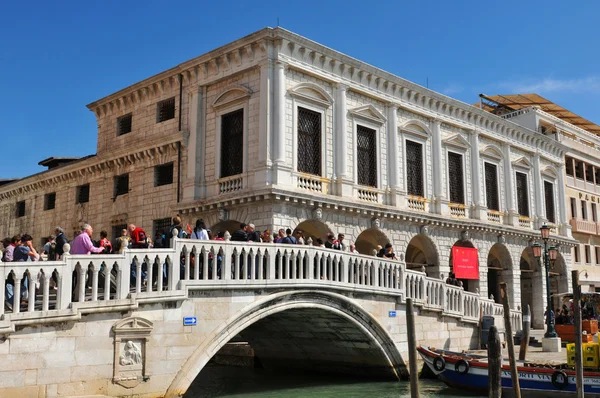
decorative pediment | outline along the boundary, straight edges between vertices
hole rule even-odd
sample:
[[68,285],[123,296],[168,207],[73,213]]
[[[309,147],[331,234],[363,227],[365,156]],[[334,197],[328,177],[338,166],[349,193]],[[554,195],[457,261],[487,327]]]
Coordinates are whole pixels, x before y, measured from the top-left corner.
[[555,167],[550,166],[546,166],[541,172],[541,174],[552,179],[556,179],[558,176],[558,172]]
[[532,166],[531,162],[526,158],[525,157],[521,157],[512,162],[513,167],[521,168],[530,169]]
[[404,123],[400,126],[401,130],[410,133],[426,138],[427,138],[431,135],[431,131],[429,127],[425,123],[420,120],[416,119],[411,119]]
[[153,323],[150,321],[140,317],[132,317],[121,320],[113,325],[112,329],[115,334],[119,334],[123,333],[130,334],[132,333],[137,334],[141,333],[142,334],[149,333],[153,327]]
[[309,82],[300,83],[289,90],[289,94],[293,97],[295,97],[301,100],[307,101],[320,106],[327,107],[331,106],[333,103],[333,99],[331,95],[320,86],[317,84]]
[[387,119],[383,114],[372,105],[370,104],[351,109],[348,112],[356,117],[362,118],[375,123],[379,124],[383,124]]
[[503,156],[502,153],[501,149],[494,145],[486,145],[480,153],[481,155],[482,156],[494,159],[495,160],[501,160]]
[[457,147],[462,149],[466,149],[470,148],[470,144],[462,135],[458,134],[455,134],[447,138],[442,141],[444,145],[449,146]]
[[251,90],[243,86],[239,85],[235,85],[227,88],[224,92],[220,94],[212,104],[213,108],[218,108],[238,102],[244,101],[248,99],[252,94]]

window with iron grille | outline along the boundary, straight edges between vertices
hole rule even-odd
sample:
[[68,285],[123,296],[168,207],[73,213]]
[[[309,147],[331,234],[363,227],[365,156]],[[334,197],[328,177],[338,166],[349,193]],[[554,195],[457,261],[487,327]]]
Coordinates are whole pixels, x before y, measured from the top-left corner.
[[114,179],[114,197],[121,195],[127,194],[129,191],[129,175],[127,174],[122,174],[124,175],[116,176]]
[[573,162],[573,158],[569,157],[565,157],[565,170],[567,175],[569,176],[573,176],[574,174]]
[[175,97],[174,97],[161,101],[157,103],[156,118],[157,123],[169,120],[175,118]]
[[321,113],[298,107],[298,118],[297,122],[298,128],[298,171],[321,176]]
[[173,170],[174,170],[173,166],[173,162],[167,164],[156,166],[154,170],[155,171],[154,175],[155,187],[172,184],[173,182]]
[[242,108],[224,115],[221,118],[221,178],[243,173],[243,122],[244,112]]
[[594,169],[593,165],[588,165],[590,164],[586,165],[586,181],[589,182],[594,182]]
[[575,172],[575,174],[576,178],[583,179],[584,177],[584,163],[580,161],[576,161]]
[[595,177],[596,185],[600,185],[600,168],[595,168]]
[[356,145],[357,151],[357,170],[358,184],[373,187],[377,187],[377,170],[376,147],[376,131],[366,127],[358,125],[357,128],[357,141]]
[[21,217],[25,216],[25,201],[18,201],[16,205],[16,217]]
[[497,166],[489,163],[485,163],[485,178],[486,200],[487,209],[492,210],[499,211],[498,179],[497,170]]
[[526,217],[530,217],[529,208],[529,196],[527,179],[527,175],[523,173],[517,172],[516,175],[516,185],[517,201],[518,211],[519,215]]
[[464,189],[463,166],[463,155],[452,152],[448,152],[448,168],[450,201],[454,203],[459,203],[464,204]]
[[411,141],[406,141],[406,167],[407,189],[407,194],[424,197],[423,169],[423,159],[422,144]]
[[76,189],[76,204],[85,203],[89,202],[89,196],[90,188],[89,184],[85,184],[85,185],[78,186]]
[[128,133],[132,131],[132,114],[130,113],[128,114],[117,118],[117,136],[120,136]]
[[575,263],[579,263],[580,261],[580,249],[579,245],[578,245],[574,247],[574,253]]
[[167,234],[169,229],[171,225],[172,219],[170,218],[162,218],[164,219],[159,219],[153,220],[153,238],[157,234]]
[[553,188],[553,184],[547,181],[544,181],[545,209],[546,207],[546,217],[549,222],[554,223],[556,222],[555,213],[554,193]]
[[44,196],[44,210],[51,210],[55,208],[56,197],[56,193],[49,193]]

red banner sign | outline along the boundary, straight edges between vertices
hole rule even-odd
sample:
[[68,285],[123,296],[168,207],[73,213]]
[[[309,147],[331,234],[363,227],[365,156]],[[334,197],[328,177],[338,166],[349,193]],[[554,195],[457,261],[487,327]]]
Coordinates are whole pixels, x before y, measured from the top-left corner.
[[478,250],[475,248],[469,248],[452,246],[453,271],[457,279],[479,279],[478,254]]

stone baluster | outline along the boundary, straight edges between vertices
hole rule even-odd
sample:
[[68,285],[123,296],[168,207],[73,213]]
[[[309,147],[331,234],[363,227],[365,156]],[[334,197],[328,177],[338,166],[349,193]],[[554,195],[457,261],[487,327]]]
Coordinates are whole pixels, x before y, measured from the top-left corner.
[[[192,254],[188,249],[184,254],[184,280],[190,280],[190,258]],[[196,264],[196,268],[198,266],[197,262]]]
[[[142,265],[140,260],[136,258],[134,258],[133,263],[135,268],[136,274],[136,293],[141,293],[142,289],[142,280],[141,275]],[[152,289],[151,283],[148,283],[147,287],[147,291]],[[151,281],[151,270],[149,270],[150,276],[149,280]]]
[[28,300],[28,312],[32,312],[35,311],[35,307],[36,287],[36,281],[33,276],[32,272],[29,273]]
[[81,266],[78,275],[78,301],[80,302],[84,302],[85,300],[86,275],[87,268],[85,271]]
[[92,271],[92,296],[91,300],[95,302],[96,301],[98,300],[98,291],[99,279],[98,281],[99,270],[98,268],[95,264]]
[[43,279],[43,286],[42,307],[42,311],[48,311],[49,309],[49,294],[50,282],[52,274],[52,272],[47,273],[47,272],[42,273]]
[[111,279],[111,269],[108,264],[105,264],[104,269],[104,295],[103,297],[104,301],[110,300],[110,289],[111,283],[110,285]]
[[[202,252],[202,249],[195,248],[197,249],[193,252],[195,263],[194,271],[193,276],[194,280],[198,281],[199,279],[199,272],[201,264],[200,260],[200,256]],[[214,258],[213,263],[214,261],[213,267],[214,269],[217,265],[217,257],[215,254]],[[203,262],[203,267],[206,268],[207,266],[207,262],[205,259]],[[206,247],[204,251],[206,254]]]
[[14,283],[13,290],[14,295],[13,296],[13,313],[19,313],[20,311],[21,295],[21,283],[22,279],[21,278],[17,278],[16,274],[13,279]]
[[[157,276],[156,274],[157,286],[157,291],[162,293],[163,289],[164,268],[165,266],[167,267],[167,271],[170,275],[171,273],[169,267],[169,263],[165,261],[162,261],[160,257],[158,259]],[[149,270],[154,267],[153,266],[154,262],[152,262],[148,264],[148,270]],[[151,285],[150,281],[147,285]],[[152,290],[151,286],[150,287],[150,291],[153,291]],[[148,274],[151,275],[151,273]]]

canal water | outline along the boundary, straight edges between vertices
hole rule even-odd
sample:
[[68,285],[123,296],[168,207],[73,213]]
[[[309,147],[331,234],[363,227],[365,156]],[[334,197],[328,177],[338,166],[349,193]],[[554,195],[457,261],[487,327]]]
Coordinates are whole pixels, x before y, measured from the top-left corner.
[[[362,398],[366,397],[381,398],[391,398],[410,397],[409,381],[400,382],[361,380],[354,378],[327,375],[305,374],[289,371],[275,371],[263,369],[214,365],[208,365],[201,372],[183,398],[225,397],[248,398],[271,398],[275,397],[296,398],[316,398],[320,397],[335,398]],[[431,379],[420,379],[421,398],[448,397],[461,397],[470,396],[463,391],[449,388],[437,380]]]

